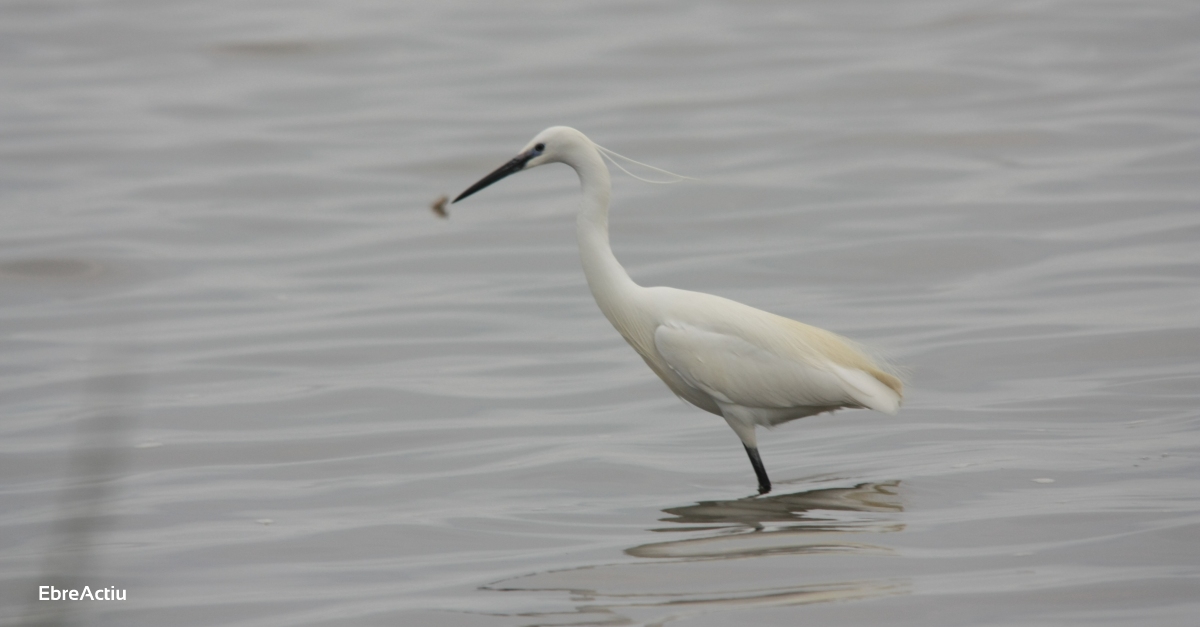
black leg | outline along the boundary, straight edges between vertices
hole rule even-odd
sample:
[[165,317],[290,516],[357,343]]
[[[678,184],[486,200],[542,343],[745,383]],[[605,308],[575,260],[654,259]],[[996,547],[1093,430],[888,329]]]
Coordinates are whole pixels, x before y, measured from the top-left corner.
[[765,494],[771,491],[771,484],[760,456],[757,448],[754,448],[744,445],[746,451],[750,459],[759,483],[759,494]]

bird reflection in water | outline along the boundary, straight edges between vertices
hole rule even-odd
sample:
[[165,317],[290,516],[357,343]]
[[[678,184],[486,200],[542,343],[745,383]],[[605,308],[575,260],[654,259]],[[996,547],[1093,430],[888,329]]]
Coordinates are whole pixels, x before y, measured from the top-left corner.
[[661,520],[683,526],[653,529],[659,532],[689,532],[717,530],[721,533],[705,537],[640,545],[626,550],[627,554],[639,557],[727,557],[788,553],[839,552],[889,553],[889,549],[849,540],[847,534],[891,532],[903,530],[903,525],[885,517],[854,514],[894,513],[904,511],[898,492],[899,480],[879,483],[863,483],[847,488],[822,488],[775,496],[721,501],[703,501],[693,505],[664,509],[673,516]]
[[[704,502],[662,510],[671,516],[661,520],[679,525],[651,530],[657,532],[689,532],[686,539],[640,545],[625,550],[629,556],[651,559],[538,573],[496,582],[484,589],[509,592],[569,592],[570,611],[521,613],[521,618],[537,620],[534,624],[581,625],[642,624],[658,625],[714,612],[753,607],[778,607],[873,598],[908,593],[908,582],[881,574],[894,551],[886,547],[862,541],[884,533],[903,531],[904,525],[893,520],[893,515],[903,511],[898,480],[836,488],[822,488],[769,497]],[[829,561],[842,554],[857,555],[854,561]],[[867,572],[875,573],[872,578],[861,578]]]
[[[899,480],[879,483],[862,483],[850,488],[822,488],[775,496],[715,501],[703,501],[693,505],[664,509],[674,517],[661,519],[665,522],[688,524],[742,525],[760,528],[766,523],[797,521],[823,521],[829,518],[820,512],[902,512],[903,508],[898,494]],[[675,531],[679,528],[667,528],[662,531]]]

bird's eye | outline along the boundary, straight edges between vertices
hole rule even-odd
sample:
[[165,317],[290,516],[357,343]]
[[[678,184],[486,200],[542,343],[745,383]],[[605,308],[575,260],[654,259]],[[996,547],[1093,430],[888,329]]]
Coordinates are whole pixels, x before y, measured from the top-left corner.
[[544,151],[545,147],[544,143],[539,143],[534,146],[534,150],[540,153]]

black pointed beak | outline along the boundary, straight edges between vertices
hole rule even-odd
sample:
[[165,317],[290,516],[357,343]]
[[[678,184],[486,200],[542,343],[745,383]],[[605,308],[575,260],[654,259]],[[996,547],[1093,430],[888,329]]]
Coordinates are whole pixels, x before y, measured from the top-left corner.
[[541,152],[532,149],[522,153],[471,186],[455,198],[451,203],[455,203],[496,182],[510,175],[522,170],[528,161],[537,156]]

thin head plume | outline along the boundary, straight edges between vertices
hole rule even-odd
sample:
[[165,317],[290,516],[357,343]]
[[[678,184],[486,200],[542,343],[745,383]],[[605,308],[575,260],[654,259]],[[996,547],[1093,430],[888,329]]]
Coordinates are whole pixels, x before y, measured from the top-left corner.
[[[602,156],[623,172],[636,179],[644,182],[656,184],[672,184],[687,180],[700,180],[692,177],[676,174],[626,157],[602,146],[593,143]],[[618,162],[617,158],[625,161],[674,178],[670,180],[655,180],[644,178],[632,173]]]

